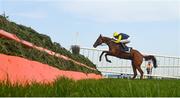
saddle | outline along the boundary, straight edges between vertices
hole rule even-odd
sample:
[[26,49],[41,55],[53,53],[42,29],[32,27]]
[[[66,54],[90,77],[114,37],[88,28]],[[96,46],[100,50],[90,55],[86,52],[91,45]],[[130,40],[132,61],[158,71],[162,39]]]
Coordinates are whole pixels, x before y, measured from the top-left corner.
[[126,44],[122,43],[119,44],[120,50],[121,51],[126,53],[130,53],[132,48],[133,47],[127,47]]
[[[116,45],[119,45],[119,50],[125,53],[129,53],[129,55],[132,49],[132,47],[127,47],[126,44],[128,43],[120,43]],[[112,40],[114,42],[116,40],[112,38],[111,42]]]

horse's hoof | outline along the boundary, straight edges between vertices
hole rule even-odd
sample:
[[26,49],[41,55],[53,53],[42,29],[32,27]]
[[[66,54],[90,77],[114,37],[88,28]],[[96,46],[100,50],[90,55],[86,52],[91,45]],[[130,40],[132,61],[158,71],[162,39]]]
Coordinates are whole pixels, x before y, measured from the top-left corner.
[[134,80],[136,77],[136,76],[134,76],[130,78],[132,79],[130,80]]
[[142,76],[139,78],[142,80],[145,78]]
[[111,63],[110,59],[109,61],[106,61],[110,63]]

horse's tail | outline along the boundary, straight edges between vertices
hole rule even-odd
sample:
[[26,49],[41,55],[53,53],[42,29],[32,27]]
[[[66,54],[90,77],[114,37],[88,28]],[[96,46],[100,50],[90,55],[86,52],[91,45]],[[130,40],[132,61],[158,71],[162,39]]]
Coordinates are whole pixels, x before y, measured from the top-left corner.
[[146,55],[148,56],[144,56],[145,60],[145,61],[150,60],[154,61],[153,62],[153,65],[155,69],[157,66],[157,61],[155,57],[156,56],[150,55]]

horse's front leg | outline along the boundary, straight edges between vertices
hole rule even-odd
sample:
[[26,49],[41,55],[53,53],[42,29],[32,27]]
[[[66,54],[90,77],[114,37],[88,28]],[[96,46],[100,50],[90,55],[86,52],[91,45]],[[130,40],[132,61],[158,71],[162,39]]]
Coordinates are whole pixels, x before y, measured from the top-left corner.
[[103,54],[109,52],[107,51],[103,51],[100,56],[99,59],[100,62],[102,60],[102,56]]
[[112,53],[108,52],[105,54],[106,61],[110,63],[111,63],[111,60],[108,59],[107,56],[112,56]]

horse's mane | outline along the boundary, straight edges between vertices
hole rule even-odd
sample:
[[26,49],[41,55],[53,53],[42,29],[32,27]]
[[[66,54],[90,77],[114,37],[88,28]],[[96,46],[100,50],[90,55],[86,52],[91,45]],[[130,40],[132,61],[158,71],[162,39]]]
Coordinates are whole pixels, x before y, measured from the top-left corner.
[[112,38],[107,37],[105,36],[101,36],[104,38],[111,40]]
[[107,40],[108,41],[112,41],[112,43],[114,39],[115,41],[115,39],[104,36],[102,36],[102,38]]

